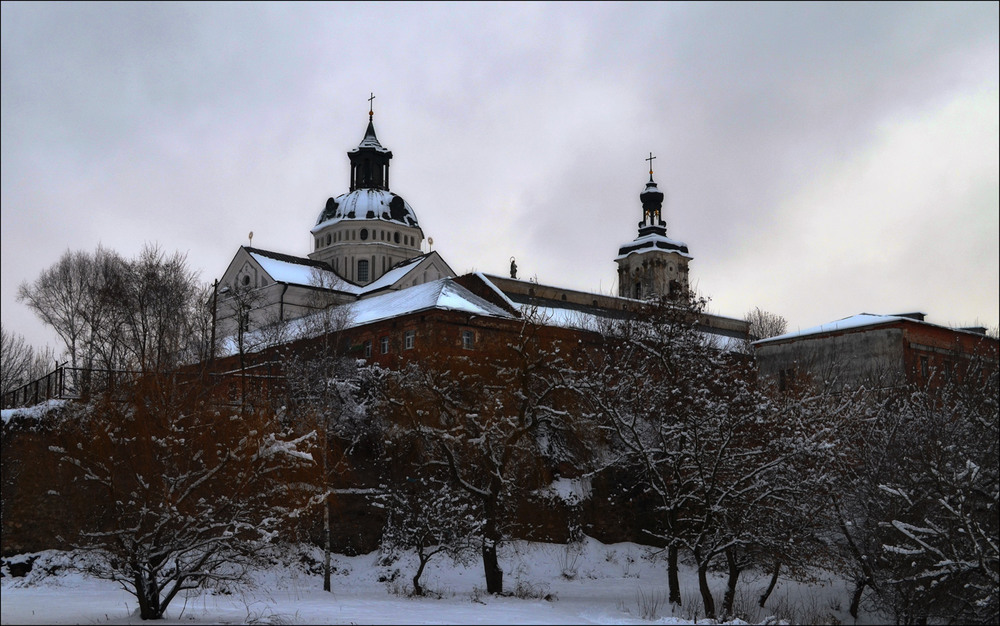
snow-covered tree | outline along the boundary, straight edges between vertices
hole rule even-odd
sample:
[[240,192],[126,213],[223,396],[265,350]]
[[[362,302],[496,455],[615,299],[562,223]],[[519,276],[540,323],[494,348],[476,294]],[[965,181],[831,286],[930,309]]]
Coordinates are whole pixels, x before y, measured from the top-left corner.
[[176,378],[165,374],[146,377],[130,390],[127,403],[104,397],[84,408],[76,419],[63,421],[60,444],[51,448],[58,458],[77,470],[74,483],[94,494],[94,511],[68,511],[81,519],[85,546],[98,556],[91,573],[115,581],[137,598],[141,619],[159,619],[178,593],[224,580],[239,580],[259,544],[272,538],[288,516],[297,514],[309,494],[295,487],[302,482],[296,475],[314,464],[310,455],[304,451],[311,435],[289,436],[274,416],[265,412],[233,413],[208,406],[196,385],[179,385]]
[[529,316],[495,359],[483,358],[421,363],[401,370],[393,376],[393,384],[386,388],[386,407],[393,420],[408,423],[425,440],[426,466],[432,472],[445,471],[455,487],[474,499],[483,520],[481,548],[488,594],[503,593],[503,574],[497,555],[498,546],[511,538],[518,500],[539,487],[551,463],[580,456],[586,448],[579,443],[583,427],[582,405],[569,382],[576,376],[571,365],[576,344],[567,345],[550,336],[542,337],[544,327]]
[[786,540],[795,527],[773,523],[777,516],[786,516],[803,497],[806,485],[799,472],[807,455],[819,448],[826,431],[807,421],[804,413],[783,410],[756,387],[747,358],[717,351],[697,328],[706,303],[690,295],[688,300],[662,301],[640,316],[610,323],[604,331],[604,342],[584,383],[589,386],[588,398],[602,418],[620,462],[631,471],[638,472],[658,511],[644,530],[667,549],[669,601],[681,603],[677,569],[680,549],[692,557],[697,567],[699,587],[707,616],[714,618],[717,613],[707,574],[716,560],[725,557],[729,578],[721,612],[731,614],[736,583],[743,568],[768,551],[763,546]]
[[863,528],[868,583],[874,591],[871,603],[901,623],[940,621],[984,623],[994,620],[1000,607],[1000,521],[1000,469],[997,364],[995,355],[971,359],[959,378],[904,393],[885,405],[872,437],[854,444],[855,455],[863,459],[866,471],[856,475],[847,501],[863,514],[852,519],[854,529]]
[[288,387],[286,413],[290,426],[300,431],[313,431],[317,434],[315,452],[317,463],[308,480],[312,504],[321,507],[323,516],[324,590],[331,591],[331,500],[337,488],[343,486],[355,460],[351,458],[360,445],[365,454],[377,456],[376,442],[377,430],[368,418],[368,400],[378,379],[377,371],[359,364],[356,359],[340,355],[336,339],[324,334],[316,352],[294,353],[285,356],[285,371]]
[[381,502],[388,511],[380,549],[391,559],[398,558],[404,551],[413,550],[418,558],[418,566],[411,579],[415,596],[425,595],[420,580],[427,565],[434,556],[445,555],[457,563],[468,564],[474,557],[479,546],[483,521],[477,509],[477,504],[466,491],[455,488],[447,478],[442,480],[420,475],[404,477],[400,480],[391,482],[383,491]]

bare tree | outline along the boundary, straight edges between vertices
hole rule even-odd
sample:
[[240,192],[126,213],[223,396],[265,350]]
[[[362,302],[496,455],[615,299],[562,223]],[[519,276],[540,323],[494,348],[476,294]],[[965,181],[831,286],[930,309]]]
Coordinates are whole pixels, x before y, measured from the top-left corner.
[[91,259],[86,253],[66,251],[54,266],[44,271],[33,283],[23,283],[19,286],[18,300],[26,303],[44,323],[54,329],[63,341],[72,367],[78,366],[86,328],[85,314],[92,291],[90,287]]
[[30,381],[32,364],[35,356],[33,348],[28,344],[20,334],[8,333],[7,329],[0,327],[0,394],[4,395],[16,389]]
[[205,348],[197,344],[196,313],[202,306],[198,296],[199,287],[196,274],[187,267],[185,258],[182,254],[167,255],[156,245],[146,245],[137,259],[127,260],[114,252],[100,247],[92,254],[81,252],[67,252],[53,267],[46,270],[32,283],[23,283],[19,289],[19,300],[27,302],[43,322],[53,328],[63,341],[71,366],[92,369],[154,371],[194,360]]
[[787,332],[787,320],[781,316],[756,307],[745,314],[744,319],[748,324],[748,336],[741,347],[741,351],[747,354],[753,354],[752,342],[762,339],[778,336]]
[[[352,323],[349,307],[329,307],[309,317],[296,349],[281,352],[287,384],[286,413],[299,430],[312,430],[317,434],[316,447],[317,464],[310,478],[311,503],[322,508],[322,541],[324,552],[324,591],[331,591],[331,506],[336,490],[343,485],[357,460],[352,457],[359,447],[367,454],[377,449],[378,430],[369,413],[369,404],[379,379],[379,371],[347,355],[347,340],[343,332]],[[293,336],[286,330],[285,337]]]

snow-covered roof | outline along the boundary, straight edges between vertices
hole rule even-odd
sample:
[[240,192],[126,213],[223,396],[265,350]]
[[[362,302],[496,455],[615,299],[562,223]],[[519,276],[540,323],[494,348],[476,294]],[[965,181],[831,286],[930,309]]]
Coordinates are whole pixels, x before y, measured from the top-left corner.
[[438,280],[407,288],[372,296],[350,304],[349,318],[351,327],[429,309],[439,309],[460,311],[476,315],[509,318],[514,316],[477,295],[448,278]]
[[364,137],[358,147],[349,152],[356,152],[363,148],[373,149],[385,153],[389,153],[390,151],[382,146],[377,138],[372,120],[370,120]]
[[321,286],[326,288],[358,295],[363,289],[346,281],[331,270],[323,263],[309,259],[289,256],[258,249],[248,249],[249,254],[274,281],[296,285],[313,286]]
[[922,323],[911,318],[895,315],[882,315],[866,313],[862,313],[845,318],[803,330],[789,333],[756,341],[755,346],[765,343],[774,342],[810,335],[840,331],[869,326],[873,326],[906,320],[912,322]]
[[[344,305],[345,328],[351,328],[383,320],[432,309],[458,311],[474,315],[513,319],[512,314],[476,295],[449,278],[445,278],[407,288],[378,294]],[[287,332],[280,335],[280,343],[310,336],[310,328],[322,328],[323,324],[314,324],[314,317],[326,315],[327,310],[288,321]],[[268,334],[255,331],[245,338],[246,345],[253,345],[260,349],[273,346],[265,338]],[[223,356],[237,353],[235,336],[224,338],[220,351]]]
[[518,306],[498,287],[485,275],[480,272],[474,272],[475,275],[489,288],[503,301],[507,303],[512,310],[516,310]]
[[640,253],[655,250],[662,250],[676,253],[687,258],[693,258],[688,252],[688,248],[686,244],[657,233],[649,233],[651,234],[641,235],[632,242],[621,246],[619,250],[619,255],[614,259],[617,261],[626,258],[629,254]]
[[400,262],[383,275],[376,280],[363,287],[359,288],[362,293],[366,293],[373,292],[390,287],[398,281],[428,256],[425,254]]
[[360,188],[328,200],[311,232],[315,233],[324,228],[343,220],[381,220],[393,222],[412,227],[419,227],[415,213],[410,205],[400,196],[387,190],[368,188]]

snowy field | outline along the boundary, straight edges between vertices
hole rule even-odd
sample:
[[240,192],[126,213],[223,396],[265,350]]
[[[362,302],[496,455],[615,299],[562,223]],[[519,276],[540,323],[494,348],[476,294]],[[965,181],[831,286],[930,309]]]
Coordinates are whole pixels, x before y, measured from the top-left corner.
[[[445,558],[433,559],[420,580],[431,594],[421,599],[407,596],[416,558],[385,565],[378,553],[352,557],[334,555],[333,593],[322,592],[321,552],[311,547],[294,547],[269,556],[274,566],[254,572],[250,585],[237,589],[220,589],[175,599],[160,624],[671,624],[705,623],[693,570],[682,570],[683,607],[673,613],[666,601],[666,565],[649,547],[628,543],[606,545],[589,539],[571,546],[523,542],[508,543],[501,552],[505,590],[514,594],[506,598],[486,595],[481,562],[459,567]],[[135,599],[111,582],[91,578],[71,569],[67,552],[41,552],[26,577],[11,577],[5,560],[0,618],[3,624],[138,624]],[[745,617],[727,623],[855,623],[846,611],[850,593],[842,581],[827,577],[811,584],[780,582],[764,610],[756,607],[756,599],[768,579],[749,574],[740,589],[736,611]],[[721,601],[723,584],[721,576],[712,581],[717,603]],[[864,616],[857,623],[879,623]]]

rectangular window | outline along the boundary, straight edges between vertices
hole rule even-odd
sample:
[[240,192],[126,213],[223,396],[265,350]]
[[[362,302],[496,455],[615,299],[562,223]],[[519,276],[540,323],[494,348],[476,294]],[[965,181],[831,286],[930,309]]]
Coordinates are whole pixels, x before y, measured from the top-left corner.
[[415,338],[415,331],[410,331],[404,332],[404,349],[409,350],[414,348]]
[[921,376],[925,379],[927,379],[929,375],[929,370],[928,357],[922,356],[920,358]]
[[372,340],[367,340],[363,343],[364,351],[364,357],[372,357]]
[[368,281],[369,269],[369,262],[366,260],[359,260],[358,263],[357,277],[358,282],[362,282],[363,283]]
[[389,351],[389,340],[388,336],[385,336],[380,339],[381,354],[387,354]]
[[467,331],[463,331],[462,338],[462,347],[469,350],[473,349],[474,345],[474,332],[470,330],[465,330]]

